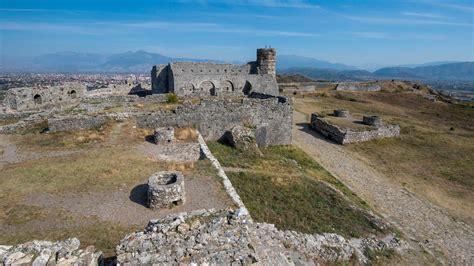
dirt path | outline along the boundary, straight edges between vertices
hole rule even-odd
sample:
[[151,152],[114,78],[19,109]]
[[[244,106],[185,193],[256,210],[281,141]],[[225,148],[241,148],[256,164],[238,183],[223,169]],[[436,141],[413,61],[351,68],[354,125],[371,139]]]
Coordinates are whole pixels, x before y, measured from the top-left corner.
[[[327,141],[308,127],[305,114],[294,111],[293,142],[339,179],[358,195],[372,206],[390,222],[399,228],[409,237],[418,242],[442,261],[452,264],[474,265],[474,233],[471,227],[462,222],[454,220],[432,204],[420,199],[405,189],[398,183],[389,179],[366,164],[359,160],[342,146]],[[444,254],[448,259],[444,259],[440,253]]]

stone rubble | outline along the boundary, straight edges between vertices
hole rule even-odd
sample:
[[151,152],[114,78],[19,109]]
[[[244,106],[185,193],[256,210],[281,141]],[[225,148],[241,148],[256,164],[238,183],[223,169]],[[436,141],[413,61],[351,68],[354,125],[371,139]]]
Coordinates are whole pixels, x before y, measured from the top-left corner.
[[410,248],[407,243],[391,235],[381,238],[348,239],[336,234],[305,234],[292,231],[279,231],[273,224],[255,223],[246,215],[239,215],[238,211],[226,210],[201,210],[190,213],[182,213],[168,216],[162,219],[150,221],[144,231],[131,234],[125,237],[116,248],[117,258],[117,263],[121,265],[152,264],[209,264],[213,265],[232,264],[287,265],[316,265],[321,263],[351,261],[357,260],[358,263],[366,264],[370,261],[366,256],[367,252],[380,251],[391,249],[401,253]]
[[236,125],[231,130],[226,133],[226,139],[229,144],[239,150],[246,151],[254,152],[260,154],[261,153],[258,147],[254,130],[252,128]]
[[43,241],[35,240],[22,244],[14,246],[0,246],[0,265],[31,265],[35,266],[48,265],[86,265],[91,266],[103,264],[102,252],[95,250],[94,246],[90,246],[84,249],[79,249],[80,245],[80,241],[76,238],[71,238],[66,240],[57,242]]

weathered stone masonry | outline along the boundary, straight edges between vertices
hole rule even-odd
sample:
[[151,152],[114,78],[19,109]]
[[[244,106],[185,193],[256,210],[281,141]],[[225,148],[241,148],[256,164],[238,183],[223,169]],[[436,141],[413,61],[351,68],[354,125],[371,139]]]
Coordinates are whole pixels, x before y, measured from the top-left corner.
[[60,104],[65,104],[78,102],[85,93],[86,89],[85,86],[73,83],[70,83],[59,86],[43,87],[30,87],[17,88],[8,90],[6,97],[6,103],[10,109],[19,111],[33,109],[45,108],[49,106],[54,106]]
[[230,130],[233,126],[240,125],[255,128],[256,136],[259,141],[259,146],[284,145],[291,144],[292,136],[291,130],[292,124],[292,116],[293,106],[291,98],[279,97],[271,97],[266,99],[244,98],[239,102],[234,102],[223,100],[204,100],[199,104],[184,104],[171,111],[163,111],[137,116],[137,123],[138,127],[146,128],[167,127],[182,127],[193,126],[197,128],[206,140],[217,140],[224,136],[225,132]]
[[153,67],[151,72],[152,86],[152,90],[155,94],[172,92],[180,96],[185,96],[189,95],[193,96],[246,95],[255,92],[278,96],[278,86],[275,77],[275,59],[276,53],[275,49],[257,49],[257,61],[244,65],[221,64],[186,62],[178,62],[165,65],[157,65]]
[[[391,137],[395,137],[400,135],[400,128],[398,125],[394,125],[383,123],[379,120],[377,125],[370,130],[360,131],[354,131],[350,129],[346,128],[342,128],[332,124],[317,115],[313,113],[311,116],[311,127],[315,130],[320,133],[324,136],[340,144],[345,144],[368,141],[373,139],[377,139]],[[371,120],[370,117],[364,117],[364,122]]]

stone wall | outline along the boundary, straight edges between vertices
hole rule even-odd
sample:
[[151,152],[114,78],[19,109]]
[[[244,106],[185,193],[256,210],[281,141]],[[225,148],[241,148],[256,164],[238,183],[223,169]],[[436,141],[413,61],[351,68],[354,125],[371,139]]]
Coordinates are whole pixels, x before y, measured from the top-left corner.
[[84,130],[88,129],[97,128],[103,125],[107,122],[108,118],[104,116],[95,116],[77,115],[72,116],[61,116],[55,117],[48,119],[48,128],[50,132],[66,131],[79,130]]
[[379,91],[383,88],[380,85],[372,83],[358,82],[345,82],[343,83],[338,83],[336,90],[347,91]]
[[241,66],[226,64],[197,63],[187,62],[179,62],[166,65],[155,66],[152,71],[153,93],[162,93],[173,92],[180,96],[204,96],[211,95],[215,96],[220,95],[243,95],[252,92],[256,92],[274,95],[278,95],[278,87],[275,77],[270,74],[251,74],[251,64]]
[[281,145],[286,145],[291,144],[292,136],[292,116],[293,106],[291,98],[279,97],[272,97],[265,99],[245,98],[237,102],[233,102],[225,99],[215,100],[205,99],[199,104],[184,104],[171,111],[163,111],[137,116],[137,123],[138,127],[147,128],[166,127],[164,126],[177,127],[195,127],[199,130],[206,140],[216,140],[221,138],[226,132],[236,125],[243,125],[255,128],[257,136],[262,146]]
[[373,139],[377,139],[391,137],[395,137],[400,135],[400,127],[397,125],[393,125],[384,123],[378,126],[371,130],[361,131],[356,131],[346,128],[342,128],[332,124],[320,117],[316,114],[312,114],[311,119],[311,127],[318,132],[324,136],[340,144],[345,144],[368,141]]
[[30,87],[16,88],[8,90],[6,96],[6,103],[10,109],[19,111],[35,109],[45,109],[52,106],[56,106],[62,104],[66,104],[75,103],[79,101],[85,93],[86,89],[85,86],[75,83],[68,83],[63,85],[46,87]]
[[326,89],[328,88],[332,89],[336,87],[336,84],[331,82],[290,82],[286,83],[278,83],[279,89],[281,93],[285,93],[304,92],[315,92],[322,89]]

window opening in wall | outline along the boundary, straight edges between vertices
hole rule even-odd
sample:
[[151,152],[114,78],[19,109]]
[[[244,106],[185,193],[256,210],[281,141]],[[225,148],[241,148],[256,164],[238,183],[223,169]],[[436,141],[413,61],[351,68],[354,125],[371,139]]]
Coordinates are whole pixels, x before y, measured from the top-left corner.
[[42,104],[42,97],[38,94],[36,94],[33,99],[34,99],[34,103],[37,104],[35,105]]

